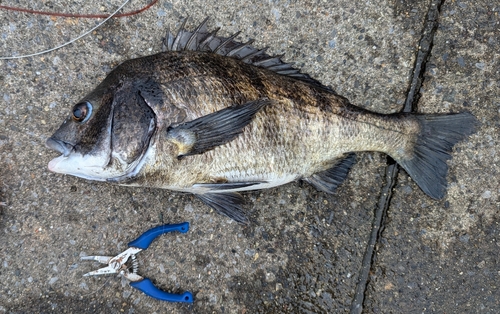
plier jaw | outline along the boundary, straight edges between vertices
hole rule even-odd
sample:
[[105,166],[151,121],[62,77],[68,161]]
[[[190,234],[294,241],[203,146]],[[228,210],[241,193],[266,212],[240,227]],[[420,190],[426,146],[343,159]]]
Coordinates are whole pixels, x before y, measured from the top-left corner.
[[[118,274],[130,281],[130,285],[135,288],[154,298],[165,301],[191,303],[193,302],[193,296],[189,291],[182,294],[174,294],[165,292],[155,287],[150,280],[137,274],[138,264],[136,260],[136,254],[143,250],[148,248],[152,241],[158,236],[164,233],[175,231],[186,233],[189,228],[189,223],[185,222],[180,224],[160,226],[147,231],[138,238],[128,244],[129,248],[115,257],[107,256],[89,256],[81,257],[81,260],[93,260],[109,265],[95,271],[91,271],[82,276],[87,276],[111,274]],[[130,257],[132,261],[130,268],[126,264]]]
[[[118,255],[114,257],[106,256],[89,256],[81,257],[81,260],[94,260],[99,262],[103,264],[107,264],[108,266],[99,269],[95,271],[89,272],[83,275],[84,276],[104,275],[109,274],[113,274],[117,273],[127,278],[130,272],[126,264],[130,257],[132,260],[132,267],[136,268],[135,255],[143,250],[135,247],[131,247],[126,250]],[[132,273],[136,271],[137,269],[134,269]]]

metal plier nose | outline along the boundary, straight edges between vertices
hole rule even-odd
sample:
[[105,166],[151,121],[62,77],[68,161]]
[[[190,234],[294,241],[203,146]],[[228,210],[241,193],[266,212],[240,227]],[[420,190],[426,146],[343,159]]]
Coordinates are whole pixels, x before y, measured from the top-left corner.
[[[179,294],[174,294],[163,291],[154,286],[150,279],[137,275],[138,263],[135,255],[141,251],[147,249],[156,237],[165,233],[174,231],[178,231],[185,234],[189,229],[189,223],[185,222],[180,224],[164,225],[156,227],[147,231],[135,240],[128,243],[129,248],[115,257],[109,256],[89,256],[81,257],[81,260],[94,260],[107,265],[106,267],[84,274],[84,276],[88,276],[108,274],[118,274],[129,280],[132,287],[137,289],[149,296],[159,300],[175,302],[193,303],[193,298],[192,293],[186,292]],[[132,264],[132,271],[126,264],[130,257]]]

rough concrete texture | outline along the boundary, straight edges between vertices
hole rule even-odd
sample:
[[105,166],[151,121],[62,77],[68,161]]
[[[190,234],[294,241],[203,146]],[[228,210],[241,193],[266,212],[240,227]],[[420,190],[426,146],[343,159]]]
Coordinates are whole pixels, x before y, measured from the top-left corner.
[[[223,35],[242,30],[241,39],[255,38],[259,47],[269,46],[272,53],[286,53],[286,60],[295,61],[297,66],[359,105],[384,113],[399,111],[405,100],[429,2],[391,1],[271,1],[251,3],[247,1],[161,1],[141,15],[113,20],[76,43],[46,55],[0,62],[0,227],[3,239],[0,252],[0,312],[15,313],[35,312],[162,313],[349,312],[376,205],[384,180],[385,156],[377,153],[360,153],[357,164],[335,196],[326,195],[305,184],[296,183],[269,190],[245,193],[246,207],[254,222],[246,228],[216,214],[191,196],[163,190],[120,187],[47,172],[47,162],[56,155],[44,146],[45,139],[56,129],[76,101],[100,82],[113,67],[125,60],[159,51],[166,27],[177,28],[184,17],[190,15],[190,28],[209,15],[211,27],[221,27]],[[419,112],[471,111],[482,123],[478,133],[457,146],[450,167],[448,196],[437,202],[425,196],[404,172],[400,173],[371,270],[370,282],[365,294],[364,312],[498,312],[500,230],[498,162],[499,124],[499,6],[486,1],[451,1],[443,5],[431,57],[427,64]],[[85,278],[81,275],[100,266],[96,263],[80,261],[80,256],[121,253],[128,242],[155,225],[190,221],[189,234],[165,234],[139,255],[140,271],[165,291],[193,291],[196,300],[193,305],[172,304],[151,299],[114,276]],[[40,51],[71,39],[98,23],[94,20],[58,18],[0,11],[0,56]],[[96,5],[82,0],[41,2],[3,0],[1,4],[64,12],[110,13],[121,4],[115,0]],[[146,1],[131,1],[125,11],[141,7]]]
[[427,63],[419,106],[421,112],[469,111],[478,117],[481,124],[480,130],[467,141],[457,146],[448,178],[449,186],[447,198],[437,202],[428,199],[408,177],[404,172],[400,173],[383,235],[379,242],[378,252],[373,267],[374,272],[368,291],[367,311],[379,313],[396,312],[402,309],[412,312],[498,313],[500,309],[500,222],[500,177],[498,169],[499,130],[500,122],[500,29],[498,12],[499,6],[488,1],[469,2],[449,1],[442,6],[439,26],[435,35],[431,58]]

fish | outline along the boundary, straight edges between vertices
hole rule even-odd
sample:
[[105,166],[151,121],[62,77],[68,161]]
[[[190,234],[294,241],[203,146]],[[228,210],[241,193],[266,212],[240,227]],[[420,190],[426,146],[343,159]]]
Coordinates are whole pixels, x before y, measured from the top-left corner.
[[61,154],[49,162],[48,169],[52,172],[122,185],[158,188],[193,194],[216,211],[242,223],[249,223],[240,192],[271,188],[302,179],[324,193],[333,193],[346,178],[356,161],[356,153],[365,151],[382,152],[393,158],[411,177],[425,194],[434,199],[442,199],[446,193],[448,164],[454,145],[475,132],[478,123],[476,118],[469,112],[439,114],[405,113],[380,114],[351,104],[348,99],[283,60],[283,55],[275,56],[253,46],[253,40],[241,42],[236,39],[240,32],[227,37],[217,35],[219,28],[209,32],[207,25],[208,17],[191,32],[185,26],[185,19],[176,35],[168,30],[163,42],[163,50],[158,53],[125,61],[112,70],[101,83],[73,106],[64,122],[46,142],[47,147]]

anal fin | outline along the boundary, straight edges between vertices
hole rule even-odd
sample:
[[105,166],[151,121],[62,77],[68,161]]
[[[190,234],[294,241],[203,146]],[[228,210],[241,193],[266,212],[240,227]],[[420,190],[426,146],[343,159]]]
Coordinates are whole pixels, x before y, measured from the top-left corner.
[[219,213],[224,215],[240,223],[248,225],[249,221],[244,212],[242,206],[244,202],[243,198],[239,193],[231,192],[225,192],[223,193],[213,193],[195,194],[198,198],[206,204],[214,209]]
[[356,161],[356,157],[354,153],[349,153],[346,158],[339,159],[335,165],[329,169],[316,173],[309,177],[303,180],[313,185],[317,189],[324,192],[331,194],[335,191],[338,186],[344,181],[347,176],[350,169]]

